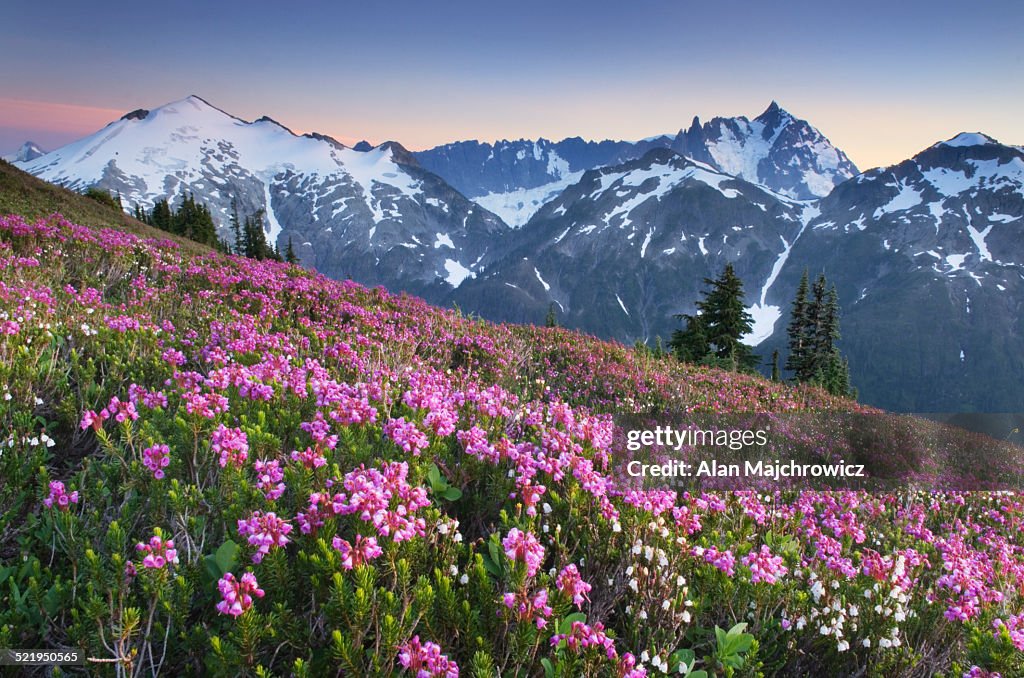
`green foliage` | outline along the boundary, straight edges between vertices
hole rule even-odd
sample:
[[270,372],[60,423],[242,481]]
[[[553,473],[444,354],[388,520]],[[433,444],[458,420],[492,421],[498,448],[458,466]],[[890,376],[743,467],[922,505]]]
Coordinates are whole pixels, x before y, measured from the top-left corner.
[[704,299],[697,302],[697,314],[676,316],[686,322],[685,328],[674,333],[669,344],[677,358],[683,361],[718,366],[734,371],[752,371],[760,361],[748,346],[742,343],[741,338],[752,331],[752,317],[746,312],[742,282],[735,274],[733,266],[729,262],[717,279],[705,278],[704,283],[711,288],[704,292]]
[[798,383],[810,383],[821,386],[834,395],[856,398],[856,391],[851,387],[848,362],[841,354],[835,342],[840,338],[838,296],[834,286],[829,286],[823,272],[809,288],[808,274],[805,270],[792,306],[791,319],[787,332],[789,339],[789,354],[785,367],[793,373],[793,379]]
[[87,188],[83,195],[88,198],[95,201],[117,210],[122,210],[122,205],[120,197],[112,195],[109,191],[108,191],[95,186]]

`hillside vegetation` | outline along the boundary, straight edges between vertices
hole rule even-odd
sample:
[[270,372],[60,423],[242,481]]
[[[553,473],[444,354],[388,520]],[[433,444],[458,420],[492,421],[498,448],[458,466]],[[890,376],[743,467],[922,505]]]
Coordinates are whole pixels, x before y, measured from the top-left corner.
[[[107,217],[118,229],[91,228],[48,213],[37,185],[21,197],[5,183],[0,204],[30,212],[0,220],[0,647],[81,648],[90,661],[84,670],[97,675],[182,675],[641,676],[667,672],[695,676],[921,676],[1024,672],[1024,612],[1022,608],[1024,503],[1016,493],[898,490],[892,492],[783,490],[688,493],[626,486],[619,478],[624,446],[614,418],[628,415],[644,421],[722,413],[873,412],[819,391],[679,363],[563,330],[488,324],[384,291],[328,279],[294,266],[206,253],[166,238],[145,239],[138,224]],[[921,487],[955,474],[1020,472],[1015,447],[922,423],[898,436],[881,424],[870,465],[900,461]],[[820,427],[786,433],[823,459],[843,444]],[[100,226],[104,216],[68,199],[76,219]],[[976,450],[975,459],[953,459],[942,441],[959,437],[955,450]]]

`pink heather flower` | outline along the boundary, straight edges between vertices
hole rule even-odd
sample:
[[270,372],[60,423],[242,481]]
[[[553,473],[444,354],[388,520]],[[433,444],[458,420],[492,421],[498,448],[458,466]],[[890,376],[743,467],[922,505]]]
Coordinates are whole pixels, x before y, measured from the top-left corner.
[[407,462],[384,462],[379,470],[362,466],[346,475],[343,482],[345,493],[335,494],[331,502],[332,510],[339,515],[357,514],[362,521],[374,523],[379,536],[390,536],[395,542],[406,541],[425,534],[426,528],[425,520],[415,512],[429,505],[425,487],[413,487],[407,482],[408,468]]
[[112,417],[116,422],[121,423],[128,421],[134,421],[138,419],[138,414],[134,404],[131,402],[123,402],[117,396],[113,396],[107,405],[98,415],[102,421]]
[[568,649],[574,653],[580,653],[592,647],[597,647],[603,649],[608,659],[616,659],[618,656],[614,646],[614,641],[605,634],[603,624],[598,622],[591,626],[583,622],[576,621],[571,624],[570,634],[554,634],[550,640],[551,647],[556,647],[564,640]]
[[186,361],[185,355],[181,352],[174,349],[167,349],[161,356],[162,360],[176,367],[182,366]]
[[734,576],[735,555],[729,550],[719,551],[714,547],[708,547],[703,554],[704,560],[726,574],[730,577]]
[[147,448],[143,451],[143,465],[152,472],[155,479],[162,479],[165,475],[163,469],[170,464],[169,448],[165,443]]
[[418,635],[399,648],[398,658],[401,665],[414,674],[418,678],[458,678],[459,670],[455,662],[443,655],[439,645],[429,641],[421,643]]
[[350,570],[378,557],[384,553],[374,537],[365,537],[357,534],[355,546],[337,536],[332,539],[332,547],[340,553],[344,569]]
[[309,500],[309,505],[307,511],[297,513],[296,518],[302,534],[311,534],[323,526],[331,504],[330,497],[324,493],[311,493]]
[[237,520],[238,533],[243,536],[248,536],[248,543],[258,548],[252,559],[254,563],[260,563],[272,547],[284,547],[289,543],[288,534],[293,530],[293,526],[286,521],[279,518],[272,512],[264,513],[256,511],[246,520]]
[[308,433],[312,439],[316,442],[318,447],[325,447],[332,450],[336,448],[339,438],[337,435],[330,435],[330,425],[324,418],[321,412],[317,410],[314,420],[310,422],[302,422],[299,427]]
[[283,472],[280,468],[280,464],[278,460],[255,460],[253,467],[257,475],[257,486],[264,494],[265,499],[269,501],[273,501],[279,498],[284,493],[286,486],[282,481],[284,476]]
[[80,427],[83,431],[91,427],[98,432],[101,427],[103,419],[93,410],[85,411],[81,420]]
[[583,581],[579,572],[575,564],[569,564],[560,572],[556,580],[556,586],[560,592],[572,599],[573,603],[579,607],[581,607],[584,600],[589,600],[587,595],[592,589],[591,585]]
[[49,484],[49,495],[43,500],[43,504],[48,508],[52,508],[55,504],[59,510],[66,511],[70,509],[70,504],[77,504],[79,497],[78,491],[67,493],[66,489],[63,483],[59,481],[51,481]]
[[502,543],[507,557],[511,560],[520,560],[526,563],[528,576],[534,576],[539,569],[544,558],[545,550],[533,534],[521,531],[517,528],[512,528]]
[[644,666],[636,667],[637,662],[635,656],[629,652],[623,654],[619,661],[618,668],[618,675],[622,678],[646,678],[648,675]]
[[548,598],[548,589],[541,589],[531,597],[524,592],[517,595],[513,593],[503,593],[503,604],[510,610],[515,612],[517,620],[524,623],[535,623],[537,630],[545,627],[552,612],[552,608],[547,604]]
[[227,412],[229,405],[228,399],[222,395],[217,393],[202,393],[197,389],[193,389],[182,393],[181,398],[185,401],[186,411],[190,414],[197,414],[202,417],[209,419],[213,419],[220,413]]
[[1024,612],[1023,614],[1010,616],[1005,622],[1001,619],[995,619],[992,625],[994,629],[994,635],[998,638],[1005,627],[1009,635],[1012,643],[1017,650],[1024,651]]
[[974,665],[971,669],[963,674],[963,678],[1002,678],[1001,674],[997,672],[991,672]]
[[220,455],[219,466],[226,467],[230,463],[235,466],[240,466],[246,461],[248,454],[248,443],[246,434],[240,428],[228,428],[222,424],[213,432],[211,449],[214,453]]
[[168,404],[167,396],[162,392],[156,391],[150,391],[134,383],[129,386],[129,398],[131,402],[137,405],[140,403],[144,406],[150,409],[154,409],[158,407],[166,408]]
[[312,448],[307,447],[303,452],[293,451],[290,456],[292,460],[300,463],[308,469],[318,468],[324,466],[327,462],[324,456]]
[[221,602],[217,603],[216,608],[220,613],[237,617],[241,615],[253,605],[253,596],[261,598],[266,594],[259,586],[255,576],[250,571],[243,574],[240,581],[235,579],[234,575],[228,572],[218,581],[218,588],[222,598]]
[[418,429],[414,422],[407,422],[404,417],[396,419],[391,419],[383,426],[383,433],[391,439],[401,450],[419,457],[421,450],[428,448],[429,441],[426,435]]
[[158,569],[163,567],[168,564],[178,565],[179,561],[173,540],[163,540],[158,534],[150,538],[149,543],[138,542],[135,550],[146,554],[143,559],[142,565],[148,569]]
[[788,568],[784,565],[781,557],[772,555],[768,545],[762,545],[759,551],[752,551],[742,559],[742,563],[751,569],[753,583],[765,582],[769,584],[773,584],[788,572]]

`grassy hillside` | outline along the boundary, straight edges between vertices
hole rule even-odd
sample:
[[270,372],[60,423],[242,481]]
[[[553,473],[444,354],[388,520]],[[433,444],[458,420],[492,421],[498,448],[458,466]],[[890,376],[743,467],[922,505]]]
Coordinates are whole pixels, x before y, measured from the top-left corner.
[[[902,480],[923,488],[962,475],[1020,473],[1018,449],[920,421],[904,425],[818,391],[682,365],[560,329],[491,325],[378,289],[329,280],[296,267],[195,252],[166,239],[148,240],[123,229],[92,229],[56,216],[38,221],[0,216],[0,638],[0,647],[81,648],[95,675],[193,675],[638,676],[685,672],[692,676],[951,676],[982,668],[1019,676],[1024,669],[1024,504],[1015,493],[814,491],[768,486],[756,492],[688,492],[633,486],[624,477],[623,420],[657,423],[749,411],[771,417],[781,446],[819,460],[854,452],[836,432],[840,412],[877,417],[866,460],[873,469],[895,464]],[[40,186],[4,196],[49,214]]]
[[105,228],[115,228],[144,237],[160,239],[167,238],[179,243],[185,250],[194,253],[201,253],[209,250],[201,245],[154,228],[135,219],[120,211],[75,192],[39,179],[21,170],[4,160],[0,160],[0,214],[18,214],[32,220],[59,213],[69,220],[82,225]]

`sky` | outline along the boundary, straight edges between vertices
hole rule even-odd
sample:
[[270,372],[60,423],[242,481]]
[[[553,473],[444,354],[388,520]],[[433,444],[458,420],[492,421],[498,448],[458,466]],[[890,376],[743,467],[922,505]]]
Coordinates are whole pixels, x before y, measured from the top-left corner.
[[637,139],[687,128],[693,117],[759,115],[772,100],[814,125],[862,169],[892,164],[960,131],[982,131],[1005,143],[1024,144],[1024,1],[980,0],[970,4],[943,0],[728,2],[677,0],[516,0],[390,0],[386,3],[246,1],[114,2],[15,2],[0,8],[0,152],[7,154],[29,139],[49,150],[93,132],[133,108],[152,108],[194,94],[245,120],[267,115],[298,132],[322,132],[345,142],[396,140],[414,151],[461,139],[549,138]]

